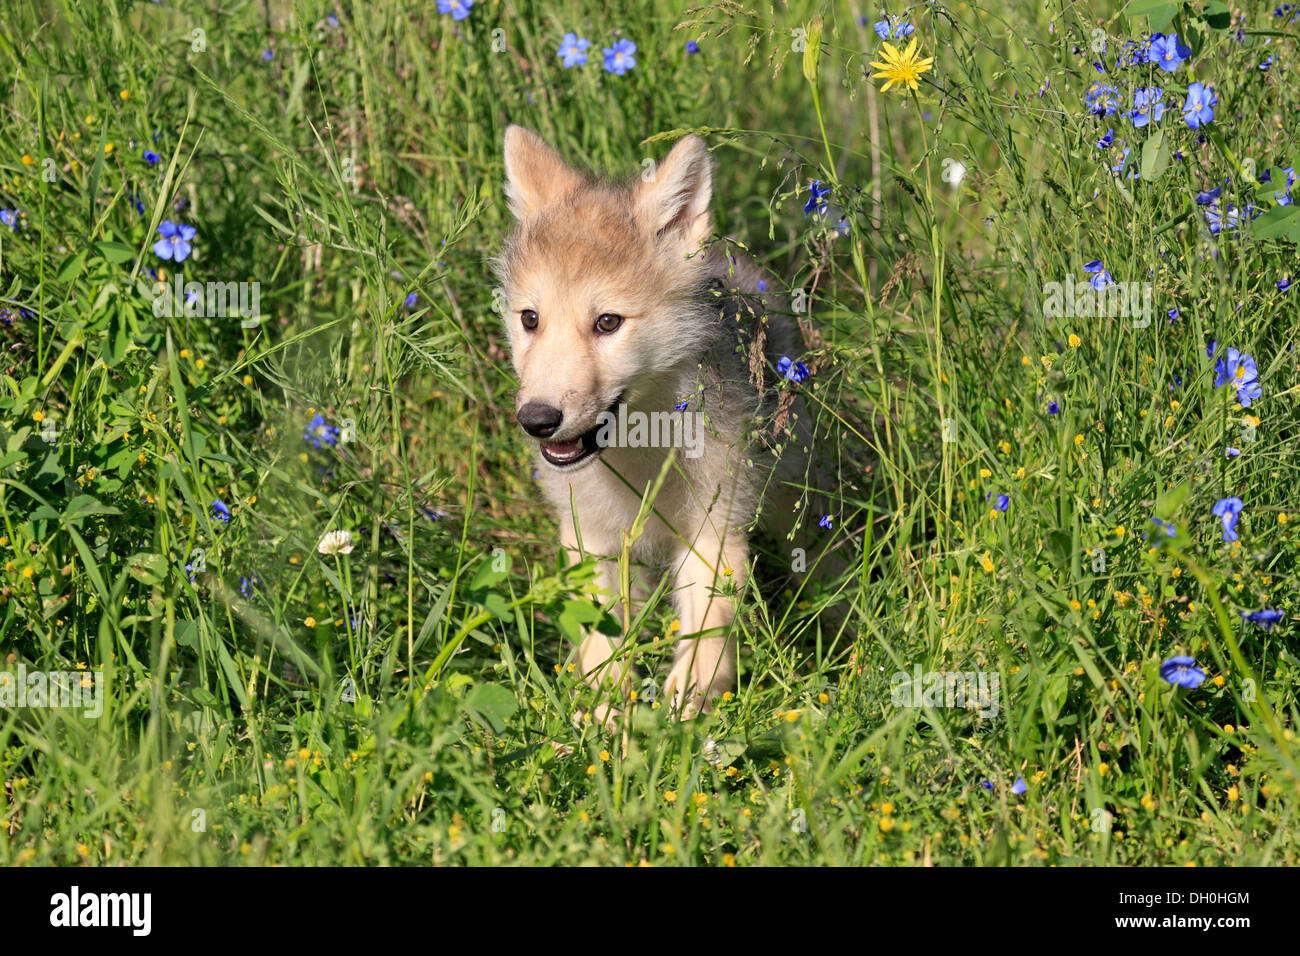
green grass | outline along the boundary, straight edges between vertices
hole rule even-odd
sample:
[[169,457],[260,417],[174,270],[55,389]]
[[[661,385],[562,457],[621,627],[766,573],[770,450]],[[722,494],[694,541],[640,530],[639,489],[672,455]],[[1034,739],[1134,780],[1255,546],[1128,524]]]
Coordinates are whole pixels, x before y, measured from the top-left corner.
[[[4,350],[0,368],[0,648],[8,670],[102,670],[106,709],[98,720],[57,708],[0,708],[0,863],[33,865],[285,863],[918,864],[1295,864],[1300,862],[1296,636],[1300,458],[1297,294],[1297,228],[1272,196],[1297,158],[1296,26],[1262,8],[1240,25],[1169,5],[1194,55],[1175,73],[1112,67],[1116,44],[1151,28],[1105,4],[917,6],[916,39],[935,65],[917,95],[871,91],[875,6],[714,4],[480,3],[459,23],[426,2],[202,7],[123,2],[9,4],[1,18],[0,206],[19,217],[0,231]],[[704,135],[716,160],[714,219],[809,303],[803,384],[822,445],[840,464],[830,531],[862,556],[839,582],[791,572],[782,543],[768,543],[735,625],[742,644],[738,691],[711,716],[681,724],[644,699],[614,736],[572,718],[593,702],[569,662],[571,638],[594,617],[591,564],[557,565],[554,518],[538,505],[528,444],[512,418],[514,383],[488,262],[508,228],[499,145],[507,122],[523,123],[595,170],[630,174],[688,130]],[[153,314],[151,247],[165,218],[197,226],[186,280],[260,283],[262,323]],[[1117,280],[1153,283],[1154,320],[1045,317],[1046,283],[1083,281],[1094,258]],[[890,680],[917,667],[998,676],[1000,713],[894,704]],[[1086,112],[1097,28],[1109,35],[1108,76],[1125,96],[1151,82],[1165,87],[1165,117],[1146,129]],[[663,590],[635,624],[638,669],[661,681],[676,636]],[[1205,354],[1210,338],[1256,357],[1263,394],[1244,415]],[[1255,204],[1268,217],[1212,235],[1194,196],[1227,180],[1218,208]],[[1212,83],[1220,101],[1202,143],[1179,113],[1190,80]],[[638,43],[637,66],[620,78],[600,69],[614,29]],[[1189,690],[1160,679],[1161,661],[1192,654],[1209,679]],[[1225,545],[1212,505],[1231,494],[1244,500],[1239,543]],[[302,434],[313,413],[348,427],[348,441],[315,449]],[[554,53],[567,30],[591,38],[588,64],[565,71]],[[834,215],[804,217],[810,179],[833,185]],[[320,555],[316,544],[332,528],[353,533],[351,554]],[[1270,632],[1239,616],[1267,606],[1285,614]],[[1178,537],[1152,549],[1152,515],[1173,521]],[[820,51],[811,83],[798,37]]]

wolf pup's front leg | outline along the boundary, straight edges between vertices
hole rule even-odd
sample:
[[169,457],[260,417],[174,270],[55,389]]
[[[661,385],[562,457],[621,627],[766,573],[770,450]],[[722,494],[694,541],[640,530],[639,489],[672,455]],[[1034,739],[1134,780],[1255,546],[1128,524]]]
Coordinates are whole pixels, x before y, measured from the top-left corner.
[[[586,634],[577,649],[577,663],[579,671],[600,698],[607,698],[596,706],[591,713],[592,719],[612,730],[615,718],[622,714],[614,702],[625,700],[630,696],[634,678],[633,670],[618,653],[619,641],[594,628]],[[611,559],[598,561],[596,585],[602,592],[618,594],[620,590],[619,562]],[[560,530],[561,546],[576,557],[579,553],[577,538],[570,521],[562,520]],[[612,613],[621,619],[622,600],[615,603]],[[584,542],[590,547],[594,542]]]
[[713,700],[734,687],[737,674],[737,646],[730,632],[735,612],[734,598],[723,592],[733,590],[737,597],[743,587],[748,560],[748,544],[743,534],[735,532],[720,540],[712,536],[680,551],[675,560],[675,600],[683,634],[720,630],[722,632],[680,639],[665,686],[665,694],[671,696],[673,713],[685,720],[711,709]]

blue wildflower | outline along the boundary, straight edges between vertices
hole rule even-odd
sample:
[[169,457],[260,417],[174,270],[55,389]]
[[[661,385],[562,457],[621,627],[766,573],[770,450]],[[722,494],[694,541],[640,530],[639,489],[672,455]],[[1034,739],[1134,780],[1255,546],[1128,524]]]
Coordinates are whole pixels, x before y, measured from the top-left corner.
[[685,45],[686,53],[692,55],[700,53],[698,42],[694,40],[689,40]]
[[451,14],[453,19],[457,21],[464,20],[469,16],[470,10],[474,4],[474,0],[437,0],[437,9],[440,14]]
[[151,150],[145,149],[142,153],[142,159],[150,166],[156,165],[160,160],[159,154]]
[[832,519],[830,515],[824,515],[818,520],[819,527],[830,530],[832,527]]
[[1113,278],[1107,270],[1106,271],[1101,259],[1095,259],[1085,264],[1084,268],[1085,272],[1091,275],[1090,283],[1094,289],[1101,290],[1105,289],[1113,282]]
[[823,187],[820,180],[810,180],[809,185],[810,197],[804,207],[805,218],[810,214],[815,213],[824,216],[828,210],[828,203],[825,197],[831,194],[831,187]]
[[1220,357],[1215,366],[1216,376],[1214,384],[1216,388],[1228,384],[1232,385],[1237,394],[1237,399],[1243,407],[1250,407],[1253,400],[1262,396],[1262,389],[1258,381],[1258,372],[1257,365],[1253,357],[1229,346],[1224,356]]
[[566,70],[577,65],[584,65],[587,61],[587,51],[591,43],[585,38],[580,38],[573,32],[569,32],[564,35],[557,54],[562,60],[562,65]]
[[1165,109],[1163,101],[1163,89],[1155,87],[1137,89],[1134,94],[1134,107],[1128,115],[1134,127],[1140,128],[1152,123],[1158,123],[1162,117]]
[[213,518],[227,524],[231,521],[231,513],[227,505],[219,499],[214,499],[211,505],[212,514]]
[[789,380],[796,382],[803,382],[809,375],[807,367],[801,362],[794,362],[787,356],[782,356],[779,360],[776,367],[778,374]]
[[1171,522],[1166,522],[1153,516],[1149,521],[1164,531],[1164,538],[1175,538],[1177,535],[1175,526]]
[[1009,496],[1005,494],[999,494],[994,505],[997,511],[1005,513],[1009,508]]
[[153,243],[152,250],[159,258],[180,263],[191,255],[192,249],[190,242],[196,234],[196,229],[193,225],[178,224],[165,219],[157,229],[162,238]]
[[1021,776],[1017,775],[1016,779],[1011,788],[1011,792],[1016,795],[1023,795],[1028,789],[1027,785]]
[[1190,128],[1197,129],[1211,122],[1214,118],[1214,112],[1213,107],[1219,102],[1212,88],[1200,82],[1194,82],[1189,85],[1187,94],[1182,110],[1187,124]]
[[320,449],[327,446],[332,448],[337,446],[341,432],[338,426],[328,424],[322,413],[316,413],[304,428],[303,439],[315,448]]
[[1272,627],[1283,617],[1282,611],[1271,609],[1262,609],[1251,613],[1241,612],[1241,616],[1246,620],[1259,624],[1266,632],[1271,631]]
[[891,15],[885,14],[883,19],[873,24],[873,29],[882,40],[901,40],[911,35],[915,29],[913,24],[904,20],[900,15]]
[[1191,54],[1190,48],[1180,42],[1176,33],[1172,33],[1167,36],[1157,33],[1152,36],[1149,46],[1149,60],[1167,72],[1174,72],[1182,62],[1186,60]]
[[1089,86],[1085,94],[1084,103],[1088,110],[1096,116],[1111,116],[1118,112],[1121,102],[1118,91],[1114,85],[1095,82]]
[[1220,518],[1223,529],[1223,542],[1230,543],[1239,540],[1239,536],[1236,530],[1236,526],[1240,513],[1244,506],[1242,499],[1234,496],[1221,499],[1213,506],[1212,514]]
[[1197,667],[1194,658],[1187,656],[1175,656],[1163,662],[1160,667],[1160,676],[1168,683],[1188,689],[1193,689],[1199,686],[1206,678],[1204,671]]
[[604,69],[621,77],[636,65],[635,53],[637,49],[636,44],[627,38],[622,38],[615,43],[613,47],[603,48],[604,60]]

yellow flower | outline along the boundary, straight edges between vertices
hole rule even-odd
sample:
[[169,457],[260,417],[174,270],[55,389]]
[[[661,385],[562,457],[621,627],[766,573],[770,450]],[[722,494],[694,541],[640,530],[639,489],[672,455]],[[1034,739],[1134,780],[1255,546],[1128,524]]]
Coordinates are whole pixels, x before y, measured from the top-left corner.
[[677,796],[676,792],[672,790],[669,790],[664,792],[664,799],[669,803],[675,803]]
[[880,55],[885,62],[872,61],[870,65],[880,71],[872,76],[877,79],[882,78],[887,81],[882,88],[882,92],[887,92],[895,86],[909,88],[916,92],[919,88],[917,81],[921,74],[930,69],[933,62],[932,57],[922,59],[917,54],[917,39],[913,38],[906,50],[901,53],[894,46],[887,42],[883,44]]
[[1072,333],[1068,337],[1068,343],[1071,348],[1078,348],[1081,344],[1081,339],[1076,334]]
[[986,572],[991,573],[994,571],[994,564],[988,551],[986,551],[981,558],[981,565]]
[[130,99],[130,92],[124,89],[119,92],[119,97],[124,101]]
[[315,628],[317,623],[314,617],[309,616],[305,619],[304,623],[307,628]]

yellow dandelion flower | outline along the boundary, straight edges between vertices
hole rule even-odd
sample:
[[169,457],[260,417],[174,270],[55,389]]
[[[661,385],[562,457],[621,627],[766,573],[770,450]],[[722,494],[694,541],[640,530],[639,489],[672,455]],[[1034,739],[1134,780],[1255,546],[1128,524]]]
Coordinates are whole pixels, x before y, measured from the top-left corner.
[[922,58],[917,55],[917,39],[913,38],[907,48],[902,52],[889,43],[884,43],[879,54],[884,62],[871,61],[870,65],[880,71],[873,75],[873,79],[883,79],[887,81],[882,88],[882,92],[887,92],[894,87],[906,87],[916,92],[919,88],[917,81],[921,74],[931,69],[933,61],[932,57]]
[[1076,334],[1072,333],[1068,337],[1068,343],[1071,348],[1078,348],[1081,344],[1081,340]]

